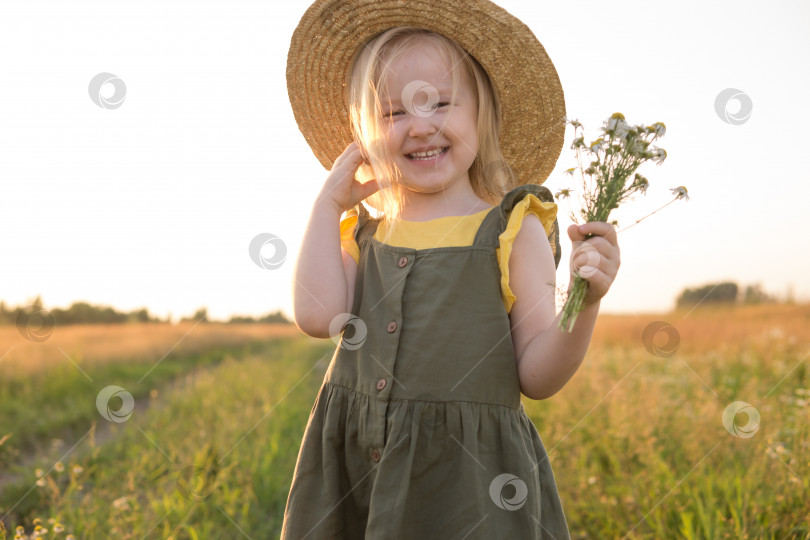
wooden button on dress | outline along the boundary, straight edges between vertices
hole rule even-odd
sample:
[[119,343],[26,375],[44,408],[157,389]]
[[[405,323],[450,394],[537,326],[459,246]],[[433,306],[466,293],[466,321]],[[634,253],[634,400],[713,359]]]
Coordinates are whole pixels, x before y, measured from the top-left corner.
[[394,333],[392,332],[396,331],[397,325],[396,321],[391,321],[387,327],[387,331],[390,333]]
[[382,390],[385,388],[386,384],[386,380],[384,379],[379,379],[376,385],[377,390]]
[[371,452],[371,458],[376,462],[378,462],[380,459],[380,454],[378,450],[376,449],[372,449]]
[[406,266],[408,262],[408,258],[405,256],[401,256],[398,262],[399,267],[402,268]]

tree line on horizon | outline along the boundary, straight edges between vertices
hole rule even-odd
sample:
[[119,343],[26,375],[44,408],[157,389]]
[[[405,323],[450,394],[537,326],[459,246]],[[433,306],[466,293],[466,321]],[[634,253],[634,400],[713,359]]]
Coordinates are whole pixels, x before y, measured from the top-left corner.
[[[128,312],[121,312],[109,306],[92,305],[79,300],[66,309],[57,308],[45,309],[43,300],[39,296],[27,306],[8,307],[4,301],[0,301],[0,325],[8,325],[19,324],[19,320],[24,320],[39,312],[45,311],[55,324],[63,325],[78,324],[116,324],[139,323],[172,323],[172,315],[170,314],[164,319],[151,315],[146,307]],[[194,321],[213,322],[221,322],[226,324],[263,323],[274,323],[293,324],[280,310],[260,317],[240,316],[232,316],[228,321],[220,321],[212,320],[208,317],[207,308],[200,308],[190,317],[181,317],[180,322]]]
[[759,284],[749,285],[744,288],[739,287],[737,283],[729,281],[715,283],[711,283],[697,287],[684,289],[676,299],[676,308],[688,308],[697,305],[713,304],[730,305],[739,304],[744,305],[782,303],[794,303],[795,299],[791,288],[782,299],[781,297],[765,292]]
[[[126,313],[116,310],[109,306],[99,306],[80,301],[74,302],[68,309],[55,308],[46,310],[40,296],[27,306],[8,307],[4,301],[0,301],[0,325],[8,325],[17,324],[19,319],[29,317],[35,313],[45,310],[53,318],[54,322],[61,325],[78,324],[96,324],[157,323],[172,323],[171,313],[164,319],[151,315],[146,307]],[[697,305],[745,305],[771,303],[794,303],[795,299],[790,291],[782,298],[764,291],[759,284],[749,285],[744,288],[739,287],[736,282],[726,281],[684,289],[675,300],[676,308],[688,308]],[[260,317],[240,316],[232,316],[228,321],[213,321],[208,317],[207,308],[200,308],[190,317],[181,317],[180,322],[194,321],[215,322],[222,322],[226,324],[263,323],[273,323],[294,324],[279,310]]]

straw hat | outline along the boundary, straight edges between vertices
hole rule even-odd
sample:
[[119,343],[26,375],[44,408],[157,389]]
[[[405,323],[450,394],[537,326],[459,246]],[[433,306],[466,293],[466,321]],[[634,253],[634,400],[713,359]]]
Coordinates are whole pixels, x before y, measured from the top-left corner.
[[527,26],[503,9],[487,0],[317,0],[305,12],[293,34],[287,60],[287,80],[289,97],[298,126],[318,159],[328,170],[353,139],[348,106],[348,84],[352,60],[362,45],[389,28],[400,26],[415,26],[434,31],[452,39],[473,56],[488,73],[500,101],[503,114],[500,141],[501,151],[521,184],[544,182],[553,169],[561,151],[565,128],[565,111],[563,90],[557,73],[544,48]]

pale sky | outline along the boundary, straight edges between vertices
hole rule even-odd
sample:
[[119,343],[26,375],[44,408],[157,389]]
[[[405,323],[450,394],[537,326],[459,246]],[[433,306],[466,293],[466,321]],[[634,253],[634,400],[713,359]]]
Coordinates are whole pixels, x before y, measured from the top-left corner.
[[[327,175],[295,125],[286,90],[285,66],[290,37],[309,1],[217,2],[46,2],[5,0],[0,7],[0,265],[0,299],[17,306],[41,294],[47,308],[66,307],[78,299],[127,311],[145,306],[155,315],[187,316],[203,306],[214,320],[281,310],[290,318],[292,273],[311,206]],[[805,227],[810,190],[805,133],[810,115],[806,97],[810,82],[810,5],[806,2],[699,2],[499,0],[499,4],[532,28],[554,62],[564,89],[568,115],[584,123],[587,142],[596,138],[603,119],[620,110],[630,123],[666,122],[668,130],[660,144],[669,154],[661,168],[648,163],[640,171],[651,181],[648,193],[616,215],[623,227],[671,199],[670,188],[686,184],[692,200],[677,202],[618,236],[623,261],[615,283],[601,304],[603,313],[667,311],[682,288],[729,279],[783,295],[790,285],[799,299],[810,300],[810,255]],[[287,245],[287,260],[277,269],[260,269],[247,255],[251,240],[260,233],[273,233]],[[102,109],[90,99],[88,88],[93,77],[106,71],[126,84],[125,101],[116,109]],[[715,111],[715,97],[729,87],[748,95],[753,108],[747,121],[737,125],[724,122]],[[545,184],[554,192],[571,184],[562,171],[575,165],[570,127],[557,167]],[[559,214],[564,250],[557,284],[567,283],[571,243],[566,234],[568,207],[563,201]],[[740,103],[731,100],[727,111],[736,114]]]

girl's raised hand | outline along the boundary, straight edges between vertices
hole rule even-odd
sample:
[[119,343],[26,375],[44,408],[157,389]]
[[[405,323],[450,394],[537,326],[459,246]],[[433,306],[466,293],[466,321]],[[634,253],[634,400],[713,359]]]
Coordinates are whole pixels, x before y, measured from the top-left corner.
[[319,195],[318,199],[333,205],[341,214],[379,190],[379,185],[375,178],[365,183],[361,183],[355,179],[355,175],[360,166],[366,161],[357,143],[351,142],[341,155],[336,159]]
[[[572,277],[577,270],[580,276],[588,281],[589,285],[587,293],[583,302],[583,306],[591,305],[600,299],[605,295],[615,279],[620,263],[620,252],[617,241],[617,233],[613,226],[605,222],[597,221],[592,221],[579,226],[575,224],[568,227],[568,233],[572,242],[571,271]],[[573,278],[569,285],[569,293],[573,282]],[[588,234],[593,234],[591,238],[586,238]]]

